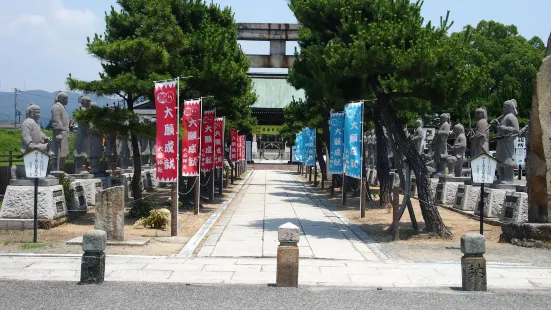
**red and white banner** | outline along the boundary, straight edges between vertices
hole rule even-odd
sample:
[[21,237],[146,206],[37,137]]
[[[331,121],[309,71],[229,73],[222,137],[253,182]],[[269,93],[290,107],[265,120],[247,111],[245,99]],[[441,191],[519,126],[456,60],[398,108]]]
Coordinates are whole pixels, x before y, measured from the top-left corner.
[[243,134],[243,136],[241,136],[241,159],[239,160],[244,161],[245,161],[246,157],[244,156],[246,155],[245,152],[245,144],[246,138]]
[[215,168],[223,168],[224,156],[224,147],[223,143],[224,139],[223,134],[224,136],[224,118],[217,118],[215,121],[215,131],[214,135],[215,153]]
[[199,143],[201,137],[200,133],[201,125],[201,100],[191,100],[189,101],[185,101],[183,110],[182,121],[183,136],[182,141],[182,176],[199,176],[199,160],[198,162],[200,148]]
[[201,144],[201,171],[206,172],[214,169],[214,152],[215,154],[214,146],[215,116],[215,110],[211,110],[204,112],[203,116]]
[[154,95],[155,99],[156,115],[156,179],[160,182],[168,183],[177,181],[177,153],[178,149],[177,144],[178,125],[177,120],[177,81],[169,81],[171,82],[155,83]]
[[238,137],[238,133],[237,129],[231,129],[230,132],[230,159],[233,163],[234,162],[238,161],[238,142],[239,138]]

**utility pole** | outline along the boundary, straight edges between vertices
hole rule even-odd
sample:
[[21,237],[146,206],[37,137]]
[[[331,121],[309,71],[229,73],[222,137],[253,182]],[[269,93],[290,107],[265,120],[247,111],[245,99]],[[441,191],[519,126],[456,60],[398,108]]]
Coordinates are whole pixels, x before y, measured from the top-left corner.
[[17,128],[17,99],[19,91],[17,88],[14,88],[14,128]]

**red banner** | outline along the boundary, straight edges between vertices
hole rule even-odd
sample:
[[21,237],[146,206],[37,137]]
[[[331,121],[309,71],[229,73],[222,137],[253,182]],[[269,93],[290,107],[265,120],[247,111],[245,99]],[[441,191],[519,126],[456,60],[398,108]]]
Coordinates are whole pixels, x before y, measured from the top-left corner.
[[199,164],[198,160],[199,156],[199,148],[201,121],[201,101],[199,100],[184,101],[184,106],[182,118],[182,127],[183,131],[182,146],[182,176],[197,176],[199,173]]
[[178,131],[177,124],[177,112],[176,108],[177,100],[177,81],[170,81],[172,82],[155,83],[154,98],[155,96],[156,118],[156,179],[160,182],[175,182],[177,178],[177,135]]
[[224,119],[222,118],[217,118],[215,121],[215,132],[214,136],[215,152],[215,168],[223,168],[224,156],[224,147],[223,143],[224,139],[223,137],[224,131]]
[[241,136],[241,160],[244,161],[245,161],[246,157],[244,156],[246,155],[245,152],[245,148],[246,142],[245,144],[246,138],[243,134],[243,136]]
[[206,172],[214,169],[214,141],[215,119],[215,110],[205,111],[203,117],[202,134],[201,141],[201,171]]
[[238,159],[238,133],[237,129],[231,129],[230,132],[230,159],[232,162],[236,162]]

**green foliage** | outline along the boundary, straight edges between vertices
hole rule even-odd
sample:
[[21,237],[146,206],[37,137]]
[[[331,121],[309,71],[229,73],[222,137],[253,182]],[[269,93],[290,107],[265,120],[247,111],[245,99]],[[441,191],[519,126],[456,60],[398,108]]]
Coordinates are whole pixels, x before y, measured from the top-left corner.
[[62,173],[59,177],[59,182],[63,187],[64,194],[66,203],[68,205],[72,203],[74,197],[73,196],[73,192],[74,192],[70,187],[70,185],[73,180],[68,176]]
[[153,229],[162,229],[166,227],[170,221],[170,211],[165,208],[155,210],[151,210],[149,216],[140,218],[136,221],[135,226],[143,226],[144,228],[149,227]]
[[14,155],[19,153],[21,148],[21,129],[0,129],[0,151],[3,152],[14,151]]
[[503,102],[510,99],[516,99],[518,103],[519,118],[521,125],[526,124],[529,117],[535,78],[543,59],[545,51],[545,45],[538,36],[528,40],[518,34],[517,26],[507,25],[492,21],[482,21],[475,27],[467,26],[463,32],[471,32],[471,39],[470,44],[474,50],[470,59],[470,64],[481,68],[485,72],[476,79],[475,84],[481,85],[478,92],[464,99],[462,104],[455,109],[450,111],[455,120],[467,123],[466,115],[469,111],[473,116],[475,109],[482,106],[487,108],[490,119],[497,118],[502,114]]
[[24,250],[37,249],[41,248],[49,246],[47,245],[49,244],[41,243],[21,243],[20,246],[20,248]]
[[150,213],[153,209],[153,201],[149,198],[144,198],[146,199],[141,199],[136,201],[132,203],[131,208],[129,214],[130,217],[135,218],[141,218],[149,216]]

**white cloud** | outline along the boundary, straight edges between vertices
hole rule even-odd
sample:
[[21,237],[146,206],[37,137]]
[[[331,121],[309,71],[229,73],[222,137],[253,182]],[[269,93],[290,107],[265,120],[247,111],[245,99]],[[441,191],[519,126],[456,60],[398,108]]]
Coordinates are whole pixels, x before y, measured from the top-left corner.
[[8,91],[15,87],[22,88],[26,85],[26,89],[42,89],[51,91],[59,89],[65,89],[65,80],[70,72],[83,79],[95,79],[100,67],[98,62],[86,53],[86,37],[104,31],[104,22],[91,9],[86,7],[90,2],[78,1],[79,8],[69,8],[60,0],[18,0],[3,4],[0,13],[0,69],[0,79],[3,91]]

